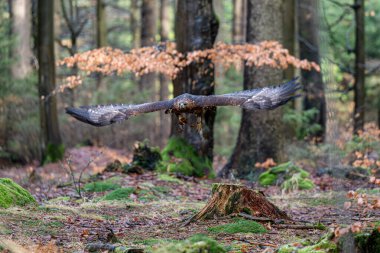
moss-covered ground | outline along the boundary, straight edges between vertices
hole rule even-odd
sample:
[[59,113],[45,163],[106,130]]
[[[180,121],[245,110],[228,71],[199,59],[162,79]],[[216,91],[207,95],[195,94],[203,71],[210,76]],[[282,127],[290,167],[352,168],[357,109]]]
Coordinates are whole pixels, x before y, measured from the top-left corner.
[[[148,252],[170,252],[167,246],[171,244],[171,248],[189,248],[189,252],[204,252],[199,249],[217,248],[216,252],[261,252],[265,250],[271,252],[286,244],[299,247],[309,247],[316,246],[320,250],[325,244],[319,240],[329,230],[278,228],[265,222],[258,223],[240,218],[229,218],[200,221],[182,227],[183,222],[202,208],[207,201],[211,193],[212,184],[220,181],[213,179],[178,178],[173,175],[146,172],[142,175],[107,172],[96,175],[100,170],[96,167],[92,167],[83,178],[83,199],[78,198],[69,178],[57,165],[54,178],[50,177],[53,168],[49,165],[38,170],[40,181],[28,181],[28,170],[19,170],[13,176],[14,180],[27,188],[37,200],[38,205],[15,206],[0,209],[0,235],[1,243],[9,244],[9,240],[30,252],[38,246],[39,250],[33,252],[44,252],[41,247],[59,248],[64,252],[82,252],[89,243],[101,242],[132,248],[143,248]],[[313,191],[284,193],[280,186],[265,187],[245,181],[234,181],[229,183],[240,183],[263,191],[268,198],[281,209],[285,211],[296,221],[316,224],[320,222],[330,228],[338,225],[348,225],[363,218],[368,222],[380,219],[379,211],[371,211],[369,216],[363,217],[353,209],[344,209],[345,196],[348,189],[356,184],[369,196],[376,196],[377,191],[364,185],[363,182],[345,181],[319,181],[310,176],[316,186]],[[318,187],[337,187],[333,190],[318,190]],[[108,161],[104,161],[101,166],[105,169],[105,165],[116,158],[112,156]],[[11,173],[3,170],[0,175],[12,177]],[[303,241],[309,242],[302,246]],[[103,185],[113,185],[108,188]]]
[[0,178],[0,208],[8,208],[12,206],[23,206],[33,204],[37,203],[36,202],[36,201],[32,195],[25,189],[16,183],[11,179],[7,178]]

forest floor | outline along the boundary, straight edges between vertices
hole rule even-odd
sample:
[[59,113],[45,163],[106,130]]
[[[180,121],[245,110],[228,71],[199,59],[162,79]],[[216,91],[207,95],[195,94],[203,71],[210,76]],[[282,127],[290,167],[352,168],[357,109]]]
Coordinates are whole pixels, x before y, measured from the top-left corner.
[[263,188],[254,183],[246,181],[227,181],[219,179],[197,179],[189,177],[180,179],[161,175],[153,172],[147,172],[141,175],[112,172],[102,172],[107,164],[117,159],[123,163],[130,162],[132,155],[119,150],[91,147],[83,147],[70,150],[72,167],[76,172],[76,176],[91,158],[96,158],[85,171],[83,181],[105,180],[116,182],[120,187],[134,187],[128,199],[120,201],[107,201],[101,198],[110,191],[93,192],[83,191],[83,198],[79,198],[68,173],[58,164],[51,164],[41,167],[31,165],[15,168],[0,169],[0,177],[8,177],[13,179],[31,192],[40,205],[21,208],[0,209],[0,237],[7,238],[29,249],[33,248],[40,252],[54,252],[48,250],[59,248],[66,252],[82,252],[88,243],[100,241],[112,243],[115,238],[123,245],[136,248],[150,248],[169,241],[187,238],[192,235],[200,233],[205,234],[226,246],[232,252],[273,252],[280,245],[299,241],[304,239],[316,241],[327,231],[315,229],[300,229],[272,228],[269,224],[263,223],[268,232],[260,234],[248,233],[216,233],[209,231],[210,227],[231,222],[230,219],[199,221],[185,226],[181,226],[186,219],[204,206],[210,196],[212,183],[219,182],[241,183],[251,188],[262,190],[269,199],[296,221],[314,224],[319,222],[330,228],[345,224],[349,225],[360,220],[371,221],[380,220],[380,212],[372,212],[370,216],[363,217],[357,208],[344,209],[347,191],[360,188],[369,195],[378,194],[366,180],[337,179],[327,175],[321,177],[311,176],[316,186],[315,190],[284,193],[277,186]]

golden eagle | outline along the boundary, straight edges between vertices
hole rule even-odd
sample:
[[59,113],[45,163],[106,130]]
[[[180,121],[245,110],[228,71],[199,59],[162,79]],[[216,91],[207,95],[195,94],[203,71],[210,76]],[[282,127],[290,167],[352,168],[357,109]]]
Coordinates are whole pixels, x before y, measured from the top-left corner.
[[198,115],[205,110],[218,106],[239,106],[245,109],[252,110],[271,110],[276,108],[299,96],[294,93],[302,87],[297,81],[297,77],[289,82],[276,86],[267,87],[241,91],[222,95],[211,95],[207,96],[199,95],[194,95],[186,93],[169,100],[132,105],[121,104],[115,105],[82,106],[78,108],[66,108],[66,113],[83,122],[96,126],[104,126],[129,119],[130,117],[145,113],[164,110],[168,113],[173,113],[179,117],[184,113],[193,113]]

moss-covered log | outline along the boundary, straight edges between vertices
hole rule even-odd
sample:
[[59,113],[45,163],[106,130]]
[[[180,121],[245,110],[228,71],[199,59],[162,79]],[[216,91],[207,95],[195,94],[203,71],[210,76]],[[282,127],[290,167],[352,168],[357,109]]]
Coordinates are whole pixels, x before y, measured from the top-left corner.
[[266,217],[274,219],[290,219],[285,212],[282,211],[266,199],[265,195],[259,191],[249,189],[245,186],[234,184],[213,184],[212,195],[205,207],[198,213],[190,219],[187,223],[198,220],[207,219],[211,219],[215,217],[221,217],[237,213],[245,213],[259,217]]

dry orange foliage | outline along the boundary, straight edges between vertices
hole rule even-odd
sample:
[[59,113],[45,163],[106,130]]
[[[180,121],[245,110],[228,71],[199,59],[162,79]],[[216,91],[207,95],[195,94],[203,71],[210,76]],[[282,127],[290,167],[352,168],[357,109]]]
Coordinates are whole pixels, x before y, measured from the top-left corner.
[[[161,44],[157,46],[139,48],[126,52],[108,47],[92,50],[76,54],[72,57],[68,57],[58,62],[59,66],[65,65],[71,68],[76,66],[87,74],[97,72],[106,75],[116,74],[121,75],[127,72],[135,73],[138,76],[153,72],[164,74],[174,79],[183,68],[194,62],[204,62],[207,60],[211,61],[210,64],[217,63],[221,64],[226,68],[233,66],[237,68],[241,67],[243,61],[248,66],[262,67],[267,66],[274,68],[278,68],[285,69],[290,66],[303,69],[320,71],[320,67],[316,63],[298,59],[290,54],[278,41],[264,41],[256,44],[231,45],[219,42],[211,49],[190,52],[185,55],[177,51],[175,43],[171,42]],[[68,79],[63,89],[77,86],[78,79]],[[59,88],[56,92],[60,92],[63,88]]]
[[255,167],[258,168],[263,168],[268,169],[277,165],[275,161],[271,158],[266,159],[263,163],[256,162],[258,163],[255,163]]

